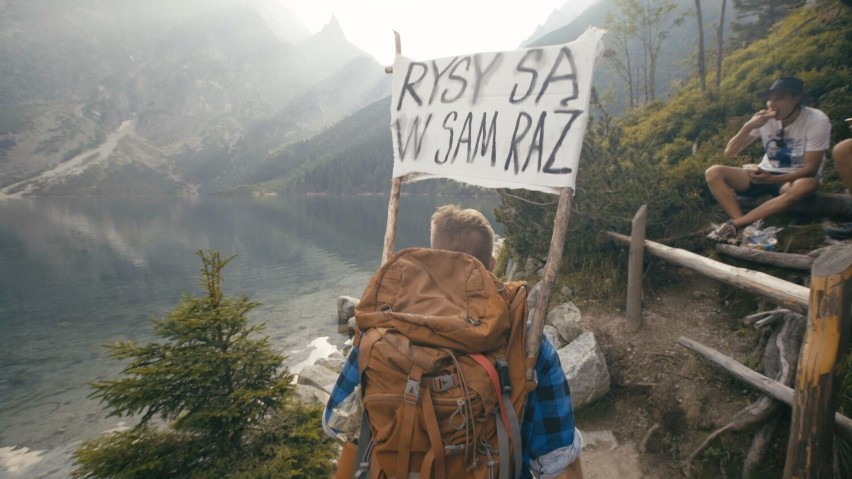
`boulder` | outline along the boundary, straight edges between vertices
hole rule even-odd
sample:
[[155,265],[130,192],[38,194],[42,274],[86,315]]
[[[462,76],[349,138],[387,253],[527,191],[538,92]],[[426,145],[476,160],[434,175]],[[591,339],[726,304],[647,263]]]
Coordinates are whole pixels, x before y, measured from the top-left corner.
[[295,388],[296,399],[301,402],[309,404],[317,404],[324,405],[328,403],[330,396],[327,392],[313,386],[305,384],[297,384]]
[[573,406],[576,409],[589,405],[610,392],[610,376],[603,353],[596,340],[593,333],[587,332],[582,334],[569,344],[557,351],[563,370],[569,383]]
[[546,319],[545,324],[549,324],[555,327],[559,334],[564,340],[564,344],[568,344],[581,335],[583,331],[579,323],[581,317],[581,313],[577,307],[571,302],[567,302],[558,305],[549,312]]
[[359,299],[353,297],[341,295],[337,297],[338,324],[347,324],[349,319],[350,318],[354,317],[355,312],[355,308],[359,302]]
[[298,375],[297,384],[309,385],[321,389],[327,393],[331,392],[337,380],[339,373],[324,366],[313,364],[303,367]]
[[316,360],[315,365],[322,366],[327,368],[338,373],[339,374],[341,372],[346,361],[346,359],[340,351],[335,351],[325,358],[320,358]]
[[535,257],[530,256],[526,260],[524,266],[524,272],[528,277],[539,272],[545,265],[545,261]]
[[551,325],[544,325],[543,330],[543,334],[549,340],[556,350],[560,349],[568,344],[561,336],[555,327]]

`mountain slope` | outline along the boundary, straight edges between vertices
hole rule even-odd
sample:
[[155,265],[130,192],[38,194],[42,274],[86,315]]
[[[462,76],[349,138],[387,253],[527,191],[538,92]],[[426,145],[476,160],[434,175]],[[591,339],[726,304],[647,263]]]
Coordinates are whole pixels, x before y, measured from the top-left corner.
[[[273,9],[268,0],[154,0],[143,3],[127,0],[82,0],[71,3],[37,0],[30,2],[2,2],[0,25],[0,189],[48,195],[54,187],[76,194],[103,190],[71,178],[63,187],[62,175],[81,176],[89,162],[78,162],[75,168],[61,168],[66,161],[94,156],[123,123],[132,121],[133,141],[144,147],[127,151],[124,157],[111,154],[97,163],[114,174],[85,175],[107,183],[145,171],[138,181],[157,183],[151,189],[162,190],[160,183],[172,183],[170,190],[196,189],[213,191],[239,184],[255,158],[321,131],[364,105],[386,95],[389,80],[375,60],[347,42],[335,19],[316,35],[306,36],[307,31],[294,17],[272,29],[273,17],[280,19],[289,12]],[[43,174],[55,169],[49,188]],[[21,182],[41,175],[41,181]],[[153,156],[142,151],[157,151]]]

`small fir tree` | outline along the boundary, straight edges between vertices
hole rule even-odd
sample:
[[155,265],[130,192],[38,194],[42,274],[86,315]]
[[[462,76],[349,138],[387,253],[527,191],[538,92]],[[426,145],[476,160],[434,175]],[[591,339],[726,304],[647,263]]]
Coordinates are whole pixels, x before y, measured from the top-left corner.
[[138,417],[138,424],[130,430],[109,433],[83,444],[75,453],[75,478],[218,478],[222,477],[295,478],[329,476],[334,445],[321,431],[320,407],[295,402],[291,375],[282,367],[283,357],[272,352],[266,338],[253,339],[264,327],[248,325],[246,315],[259,305],[244,295],[234,299],[223,297],[221,271],[233,256],[223,260],[218,252],[198,253],[203,263],[202,281],[206,296],[184,295],[179,305],[164,319],[155,320],[154,331],[163,341],[142,346],[134,342],[121,342],[108,346],[112,358],[129,361],[119,379],[95,382],[93,397],[106,404],[111,416]]

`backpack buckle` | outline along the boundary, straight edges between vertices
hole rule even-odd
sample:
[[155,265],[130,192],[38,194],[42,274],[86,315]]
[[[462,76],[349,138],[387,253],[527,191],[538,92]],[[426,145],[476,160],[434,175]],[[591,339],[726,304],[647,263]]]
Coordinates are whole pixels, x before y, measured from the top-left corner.
[[502,392],[507,394],[511,393],[512,388],[510,375],[509,374],[509,368],[506,360],[501,358],[496,361],[496,368],[502,390]]
[[409,377],[405,386],[403,397],[404,401],[411,404],[416,404],[419,399],[419,381],[414,380]]
[[455,375],[448,374],[440,376],[432,378],[432,389],[437,392],[443,392],[451,389],[456,386]]

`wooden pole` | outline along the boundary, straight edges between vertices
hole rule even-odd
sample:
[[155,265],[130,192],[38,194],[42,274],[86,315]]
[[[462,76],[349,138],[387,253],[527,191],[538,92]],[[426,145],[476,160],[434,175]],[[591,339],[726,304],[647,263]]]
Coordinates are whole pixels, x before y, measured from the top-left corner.
[[[677,339],[678,344],[697,353],[706,359],[719,366],[734,377],[759,390],[771,397],[793,407],[794,393],[793,389],[761,374],[745,366],[733,359],[707,346],[685,337],[681,337]],[[835,412],[834,419],[834,432],[852,443],[852,419]]]
[[633,333],[638,332],[642,325],[642,289],[644,246],[647,218],[647,205],[643,204],[636,213],[632,221],[628,267],[626,318],[626,328],[628,332]]
[[[385,264],[393,254],[396,234],[397,215],[399,207],[399,201],[402,181],[402,177],[392,178],[388,209],[388,214],[382,254],[381,264]],[[394,31],[395,43],[395,52],[397,55],[401,54],[401,41],[399,32]],[[393,68],[385,68],[386,73],[393,73]]]
[[852,245],[844,244],[833,247],[821,255],[815,262],[811,272],[811,290],[808,320],[797,371],[795,397],[784,474],[784,479],[795,478],[800,479],[811,478],[818,479],[830,477],[832,471],[831,464],[833,442],[832,423],[835,402],[834,385],[838,371],[843,364],[850,332],[850,306],[852,302]]
[[[737,287],[749,292],[760,296],[782,307],[801,314],[807,314],[809,290],[805,287],[785,281],[767,274],[725,264],[685,250],[670,247],[645,239],[644,246],[648,252],[677,265],[695,270],[711,278]],[[630,237],[612,232],[606,232],[608,236],[618,242],[626,245],[630,245]]]
[[[394,33],[395,41],[395,51],[397,55],[402,53],[401,52],[401,43],[400,36],[398,31],[394,30],[393,33]],[[393,66],[386,66],[384,71],[388,74],[392,74],[393,72]]]
[[[547,261],[538,303],[534,311],[529,332],[526,339],[525,349],[527,358],[534,358],[538,356],[544,322],[558,271],[561,265],[564,244],[570,212],[571,204],[574,192],[573,188],[567,187],[561,189]],[[528,361],[528,367],[526,373],[527,380],[531,382],[534,378],[534,361]]]

